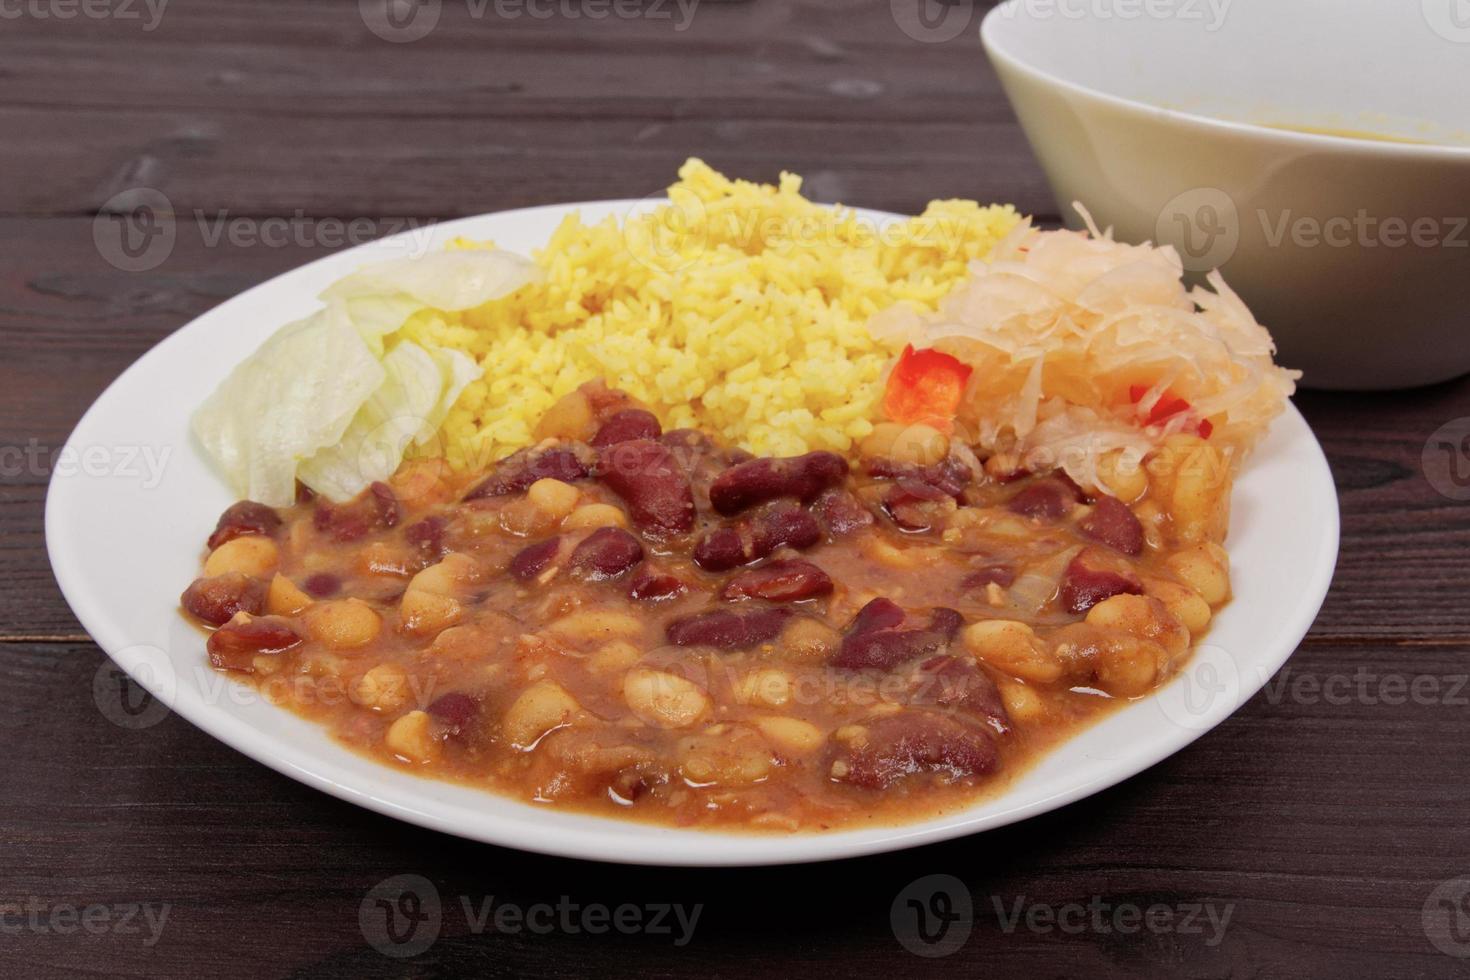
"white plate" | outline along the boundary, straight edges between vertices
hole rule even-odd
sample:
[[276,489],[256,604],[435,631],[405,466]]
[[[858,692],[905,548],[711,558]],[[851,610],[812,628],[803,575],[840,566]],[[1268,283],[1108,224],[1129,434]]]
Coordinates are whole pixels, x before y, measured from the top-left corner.
[[[188,436],[188,415],[231,369],[279,325],[312,311],[318,291],[366,262],[440,244],[457,235],[486,239],[525,253],[545,242],[561,219],[575,207],[590,221],[651,203],[615,201],[527,209],[465,219],[406,234],[330,256],[249,290],[191,322],[145,355],[104,392],[78,425],[65,448],[76,465],[59,466],[50,486],[45,519],[49,554],[63,592],[85,628],[121,668],[172,709],[208,734],[286,775],[358,805],[425,827],[524,850],[618,862],[670,865],[758,865],[821,860],[893,850],[970,834],[1043,813],[1117,783],[1174,753],[1226,718],[1286,661],[1316,616],[1332,575],[1339,538],[1335,488],[1319,445],[1295,408],[1280,418],[1236,484],[1231,541],[1235,598],[1218,618],[1187,670],[1158,694],[1120,710],[1049,756],[999,797],[938,820],[893,827],[786,836],[758,836],[683,830],[567,813],[419,777],[364,759],[333,742],[323,731],[207,668],[202,635],[182,620],[177,596],[196,575],[203,542],[221,511],[235,499]],[[147,465],[149,455],[164,464],[157,479]],[[877,223],[892,217],[867,213]]]

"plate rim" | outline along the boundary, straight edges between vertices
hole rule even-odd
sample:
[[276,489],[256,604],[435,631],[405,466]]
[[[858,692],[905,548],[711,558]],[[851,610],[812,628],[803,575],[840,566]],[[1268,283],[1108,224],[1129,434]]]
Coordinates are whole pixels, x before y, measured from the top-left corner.
[[[284,755],[270,751],[270,735],[208,703],[170,697],[140,659],[127,653],[131,646],[75,569],[69,568],[64,548],[71,544],[63,517],[72,486],[54,472],[47,486],[44,527],[48,560],[65,600],[91,638],[117,666],[191,725],[272,770],[344,801],[404,822],[476,841],[542,854],[619,864],[680,867],[767,866],[812,863],[901,850],[996,829],[1050,811],[1110,788],[1170,757],[1214,729],[1259,691],[1295,652],[1321,609],[1333,576],[1340,543],[1340,506],[1324,451],[1295,405],[1288,402],[1285,414],[1272,425],[1300,426],[1304,449],[1315,480],[1325,479],[1332,505],[1322,511],[1321,547],[1289,618],[1273,631],[1274,667],[1240,688],[1238,698],[1199,727],[1160,728],[1161,738],[1055,793],[993,814],[965,817],[973,806],[921,822],[780,835],[690,829],[561,811],[590,822],[588,826],[560,826],[544,838],[513,826],[496,827],[497,815],[481,813],[487,825],[468,825],[455,813],[447,814],[394,798],[387,774],[433,785],[457,785],[394,770],[377,762],[372,777],[333,776],[337,764],[310,745],[292,745]],[[207,321],[226,308],[241,306],[322,264],[344,262],[352,254],[370,262],[375,250],[392,248],[416,233],[413,229],[326,255],[285,271],[231,297],[189,320],[144,352],[99,394],[70,432],[63,451],[76,452],[78,440],[108,402],[191,332],[210,329]],[[664,198],[652,196],[538,205],[463,217],[433,225],[435,237],[491,219],[512,220],[570,213],[580,209],[640,209],[656,206]],[[887,212],[852,207],[856,214],[884,223],[900,217]],[[466,793],[519,802],[488,790],[461,786]],[[521,802],[532,821],[551,812]],[[1002,801],[1005,790],[979,805]]]

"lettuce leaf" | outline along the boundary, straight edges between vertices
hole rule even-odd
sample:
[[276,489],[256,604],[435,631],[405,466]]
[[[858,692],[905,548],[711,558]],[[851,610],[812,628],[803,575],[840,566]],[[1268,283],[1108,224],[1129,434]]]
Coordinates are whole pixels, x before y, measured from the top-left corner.
[[450,313],[474,308],[513,292],[541,274],[527,258],[496,250],[467,249],[373,264],[339,281],[321,294],[326,307],[312,316],[283,327],[237,367],[195,413],[192,429],[237,494],[278,508],[294,502],[296,479],[336,502],[354,496],[372,482],[391,476],[410,447],[428,445],[464,388],[482,373],[474,360],[460,351],[422,346],[392,337],[410,318],[426,308]]
[[381,385],[387,373],[365,340],[340,311],[330,308],[282,328],[236,368],[196,412],[192,421],[194,433],[239,495],[274,507],[289,506],[294,500],[298,461],[338,442],[365,400]]
[[358,411],[339,439],[300,464],[296,472],[297,478],[317,492],[336,500],[352,498],[374,481],[391,477],[410,445],[417,441],[440,402],[445,380],[437,362],[427,350],[411,342],[400,342],[389,351],[381,363],[386,377]]

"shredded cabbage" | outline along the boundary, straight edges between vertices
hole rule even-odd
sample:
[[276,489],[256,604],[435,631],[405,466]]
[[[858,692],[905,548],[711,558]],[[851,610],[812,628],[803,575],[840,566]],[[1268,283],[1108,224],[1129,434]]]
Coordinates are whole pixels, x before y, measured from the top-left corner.
[[312,316],[283,327],[235,369],[195,413],[192,429],[237,494],[273,507],[287,506],[294,501],[297,480],[332,500],[346,500],[394,472],[408,450],[431,441],[457,398],[481,370],[468,355],[445,348],[422,346],[394,336],[409,319],[424,310],[451,312],[474,308],[504,296],[534,280],[539,273],[528,259],[495,249],[436,253],[371,265],[339,281],[321,294],[326,307]]
[[[1239,462],[1283,408],[1301,373],[1275,366],[1273,340],[1216,272],[1207,277],[1211,289],[1184,286],[1182,262],[1172,247],[1123,244],[1098,231],[1083,211],[1091,232],[1039,231],[1025,221],[995,246],[987,261],[972,262],[969,278],[954,289],[932,315],[892,309],[870,323],[872,331],[897,341],[935,346],[974,365],[959,422],[981,447],[1045,460],[1083,483],[1095,484],[1095,463],[1102,454],[1119,449],[1139,459],[1170,435],[1209,423],[1211,440],[1229,449],[1232,462]],[[1149,412],[1165,397],[1187,401],[1191,409],[1148,425]]]

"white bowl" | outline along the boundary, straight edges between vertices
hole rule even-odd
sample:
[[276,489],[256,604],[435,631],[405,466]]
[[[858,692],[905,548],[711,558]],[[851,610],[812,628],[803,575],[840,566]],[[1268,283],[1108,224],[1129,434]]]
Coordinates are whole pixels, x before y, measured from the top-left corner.
[[[48,490],[46,540],[57,581],[84,628],[118,665],[166,706],[205,732],[287,776],[361,806],[429,828],[530,851],[611,861],[674,865],[750,865],[812,861],[894,850],[993,828],[1051,810],[1117,783],[1174,753],[1220,723],[1269,679],[1293,652],[1322,604],[1335,565],[1339,513],[1331,473],[1310,429],[1293,407],[1277,421],[1235,485],[1230,549],[1234,595],[1183,672],[1153,696],[1126,705],[1028,770],[999,795],[937,818],[909,825],[862,827],[823,834],[759,835],[697,831],[607,819],[524,803],[464,786],[425,779],[352,752],[319,728],[208,667],[203,635],[180,614],[177,596],[197,573],[202,543],[233,496],[190,437],[188,421],[194,407],[279,325],[312,312],[322,289],[369,262],[424,252],[460,236],[491,240],[523,254],[542,245],[572,209],[589,222],[652,206],[656,201],[611,201],[526,209],[457,220],[333,254],[247,291],[202,315],[148,352],[99,397],[72,434],[61,456],[79,464],[56,470]],[[98,708],[121,728],[138,729],[160,720],[166,709],[123,713],[99,695]],[[863,217],[881,226],[893,217],[864,211]]]
[[[1081,224],[1070,205],[1077,200],[1122,240],[1172,243],[1194,273],[1218,267],[1278,338],[1282,363],[1305,370],[1305,385],[1330,388],[1383,389],[1436,382],[1470,371],[1470,20],[1462,0],[1008,0],[985,17],[981,38],[1069,223]],[[1435,142],[1422,145],[1283,131],[1272,124],[1346,130]]]

